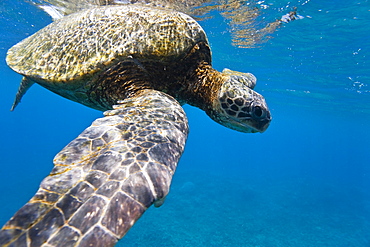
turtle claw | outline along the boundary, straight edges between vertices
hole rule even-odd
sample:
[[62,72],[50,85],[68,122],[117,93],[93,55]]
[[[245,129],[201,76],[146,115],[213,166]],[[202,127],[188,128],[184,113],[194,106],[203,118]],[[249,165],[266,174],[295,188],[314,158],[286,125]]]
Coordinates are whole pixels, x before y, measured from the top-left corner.
[[154,201],[154,205],[155,207],[159,207],[163,205],[165,201],[166,197],[164,197],[158,200]]

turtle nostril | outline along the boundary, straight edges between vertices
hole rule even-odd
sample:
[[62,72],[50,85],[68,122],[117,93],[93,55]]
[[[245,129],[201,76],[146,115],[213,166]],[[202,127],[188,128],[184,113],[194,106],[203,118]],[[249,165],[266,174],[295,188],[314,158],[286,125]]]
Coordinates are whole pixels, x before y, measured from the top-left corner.
[[263,115],[263,109],[259,106],[255,106],[253,109],[253,115],[258,118],[261,118]]

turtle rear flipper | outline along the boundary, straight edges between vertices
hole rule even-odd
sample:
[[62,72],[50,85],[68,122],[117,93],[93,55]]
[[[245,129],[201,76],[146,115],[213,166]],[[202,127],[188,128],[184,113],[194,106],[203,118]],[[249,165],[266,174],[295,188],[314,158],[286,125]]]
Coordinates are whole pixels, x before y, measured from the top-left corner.
[[166,196],[179,159],[183,151],[188,132],[187,118],[179,103],[167,94],[153,90],[143,90],[136,96],[125,100],[114,106],[114,110],[105,112],[105,117],[96,120],[74,140],[65,147],[54,159],[54,167],[49,176],[45,178],[35,196],[13,216],[0,232],[0,246],[6,246],[12,244],[16,246],[40,246],[44,243],[48,246],[100,246],[113,246],[118,239],[122,238],[146,209],[156,201],[160,202]]
[[30,87],[34,84],[34,82],[26,77],[23,77],[22,79],[15,98],[12,106],[10,110],[13,111],[15,108],[20,102],[22,98]]

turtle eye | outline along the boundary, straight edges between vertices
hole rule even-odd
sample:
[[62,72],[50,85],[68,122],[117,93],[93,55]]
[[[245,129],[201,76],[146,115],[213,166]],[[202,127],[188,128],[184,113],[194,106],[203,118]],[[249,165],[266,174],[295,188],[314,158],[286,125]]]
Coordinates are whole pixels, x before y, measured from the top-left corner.
[[253,108],[253,112],[252,112],[255,117],[258,118],[262,117],[263,113],[262,109],[260,108],[262,107],[257,106]]
[[253,117],[257,119],[261,119],[265,117],[266,115],[266,111],[260,106],[253,103],[252,104],[251,108],[251,113]]

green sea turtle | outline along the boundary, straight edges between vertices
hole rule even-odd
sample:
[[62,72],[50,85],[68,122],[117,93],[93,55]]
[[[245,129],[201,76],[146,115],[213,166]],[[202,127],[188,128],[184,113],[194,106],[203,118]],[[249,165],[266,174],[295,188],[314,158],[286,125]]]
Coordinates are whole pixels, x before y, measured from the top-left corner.
[[206,35],[200,25],[188,15],[172,10],[141,5],[97,7],[69,15],[56,21],[12,47],[8,52],[7,63],[15,71],[24,76],[15,100],[14,107],[32,83],[36,83],[62,96],[90,107],[104,111],[104,117],[96,120],[75,139],[56,155],[51,173],[42,182],[35,196],[14,215],[0,231],[0,246],[113,246],[151,205],[160,206],[169,191],[171,180],[184,147],[188,132],[187,118],[180,104],[186,103],[201,108],[215,121],[229,128],[244,132],[264,132],[271,121],[270,113],[263,97],[253,90],[257,80],[252,74],[225,70],[221,73],[211,68],[211,54]]

